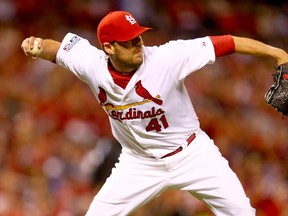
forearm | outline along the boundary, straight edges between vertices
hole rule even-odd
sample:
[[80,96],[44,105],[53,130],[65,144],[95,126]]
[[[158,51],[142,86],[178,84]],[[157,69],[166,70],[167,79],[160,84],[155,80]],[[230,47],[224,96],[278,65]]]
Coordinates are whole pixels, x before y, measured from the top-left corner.
[[42,50],[41,51],[37,57],[43,59],[48,60],[54,62],[55,62],[56,56],[60,46],[60,42],[54,40],[48,39],[44,39],[43,42],[42,46]]
[[235,44],[235,52],[238,53],[247,54],[264,57],[270,57],[274,58],[277,62],[278,65],[288,62],[288,55],[284,50],[266,44],[259,41],[247,38],[232,36]]

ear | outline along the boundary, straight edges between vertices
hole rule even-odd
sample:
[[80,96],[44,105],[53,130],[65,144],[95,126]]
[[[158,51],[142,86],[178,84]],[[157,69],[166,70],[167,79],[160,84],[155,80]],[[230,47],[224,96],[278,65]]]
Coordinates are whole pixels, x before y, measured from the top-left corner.
[[114,54],[114,47],[112,46],[113,45],[107,42],[106,42],[104,43],[103,43],[102,47],[104,51],[105,52],[109,55]]

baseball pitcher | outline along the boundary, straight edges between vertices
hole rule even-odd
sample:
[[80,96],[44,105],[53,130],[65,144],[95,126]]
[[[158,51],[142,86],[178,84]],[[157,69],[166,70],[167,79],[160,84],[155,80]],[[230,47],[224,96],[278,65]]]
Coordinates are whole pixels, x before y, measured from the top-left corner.
[[80,36],[69,32],[61,42],[32,36],[23,41],[21,47],[26,55],[47,60],[66,68],[90,87],[99,103],[108,115],[113,134],[123,148],[119,159],[105,183],[93,200],[85,216],[124,216],[128,215],[166,190],[171,188],[186,191],[206,203],[215,215],[252,216],[256,214],[241,184],[236,175],[229,166],[227,161],[221,154],[211,138],[200,128],[199,122],[184,83],[185,78],[208,64],[213,64],[218,57],[234,53],[239,53],[274,58],[278,66],[288,62],[288,54],[283,50],[252,39],[228,35],[216,36],[210,36],[186,40],[173,40],[159,46],[145,46],[141,35],[152,28],[140,26],[132,14],[125,11],[114,11],[106,15],[99,24],[97,31],[97,36],[102,49],[98,49]]

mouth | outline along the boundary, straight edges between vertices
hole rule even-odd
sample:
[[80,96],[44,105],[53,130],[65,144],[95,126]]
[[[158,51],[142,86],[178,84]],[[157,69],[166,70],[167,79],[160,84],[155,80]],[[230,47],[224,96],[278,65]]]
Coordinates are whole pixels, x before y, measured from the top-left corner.
[[139,48],[135,50],[135,54],[142,54],[142,48]]

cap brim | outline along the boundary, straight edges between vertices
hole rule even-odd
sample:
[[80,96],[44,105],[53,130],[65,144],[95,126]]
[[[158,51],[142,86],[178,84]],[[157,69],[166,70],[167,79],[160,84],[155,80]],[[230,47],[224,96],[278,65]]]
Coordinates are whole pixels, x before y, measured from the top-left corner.
[[129,41],[141,35],[145,32],[149,30],[152,30],[152,28],[146,27],[141,27],[141,26],[137,29],[138,30],[130,33],[132,34],[126,34],[125,37],[117,39],[117,41],[122,42]]

